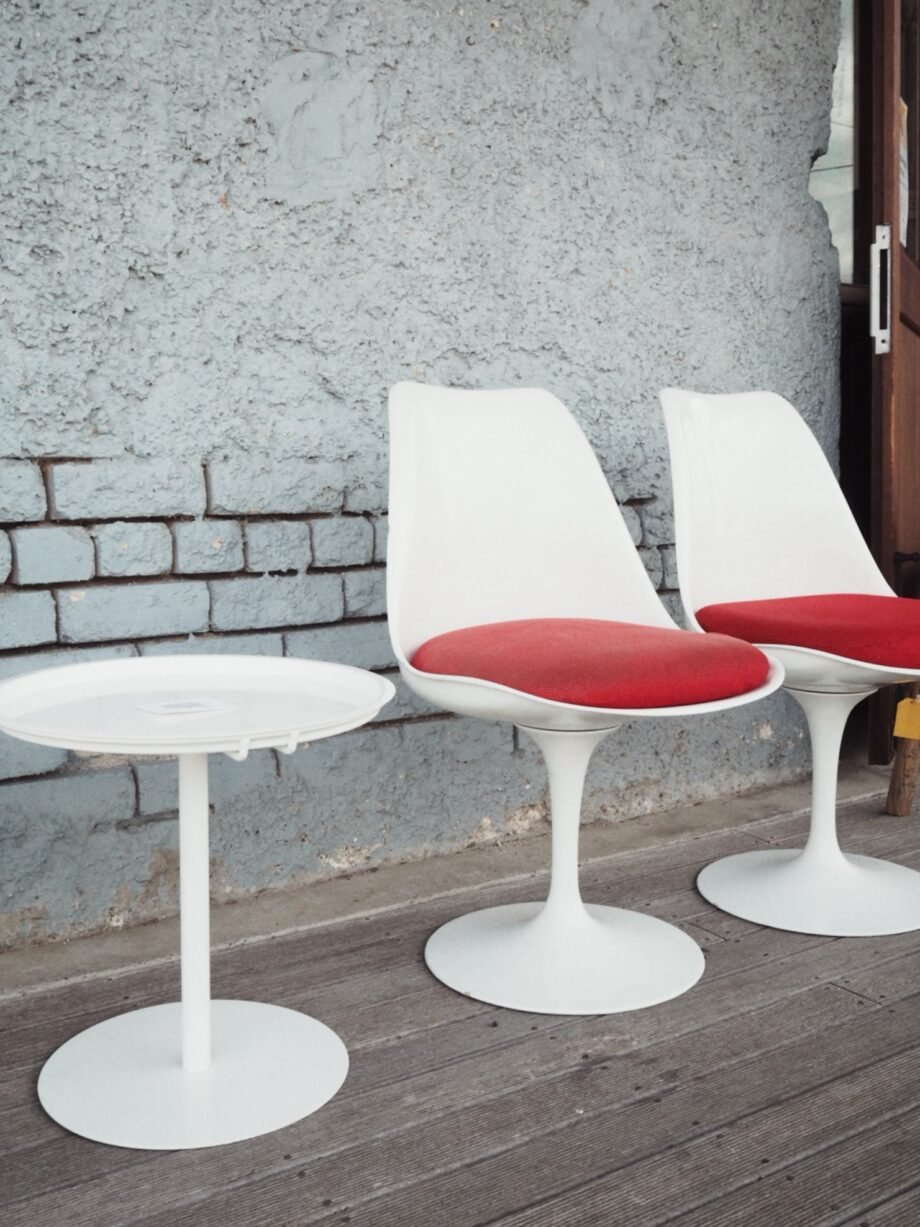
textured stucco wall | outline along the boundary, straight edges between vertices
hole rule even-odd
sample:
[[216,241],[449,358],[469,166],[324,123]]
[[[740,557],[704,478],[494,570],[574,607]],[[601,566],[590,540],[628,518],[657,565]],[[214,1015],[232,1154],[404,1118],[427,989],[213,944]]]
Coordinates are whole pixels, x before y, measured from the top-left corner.
[[[0,205],[0,675],[77,653],[170,651],[191,630],[204,648],[319,654],[389,668],[380,603],[386,479],[385,388],[401,377],[470,385],[541,384],[563,397],[588,432],[666,600],[675,586],[665,440],[655,392],[670,382],[716,391],[763,385],[791,397],[833,452],[836,434],[836,261],[823,212],[807,195],[808,167],[826,139],[839,6],[833,1],[467,0],[460,4],[307,1],[9,3],[5,7]],[[216,767],[215,879],[225,895],[525,828],[537,819],[545,782],[534,751],[505,729],[437,717],[404,695],[382,724],[279,763],[273,756]],[[165,765],[84,760],[3,741],[0,745],[0,941],[64,933],[161,914],[175,905],[175,797]],[[730,716],[619,733],[600,750],[589,784],[588,814],[627,814],[754,785],[803,768],[801,725],[782,698]]]

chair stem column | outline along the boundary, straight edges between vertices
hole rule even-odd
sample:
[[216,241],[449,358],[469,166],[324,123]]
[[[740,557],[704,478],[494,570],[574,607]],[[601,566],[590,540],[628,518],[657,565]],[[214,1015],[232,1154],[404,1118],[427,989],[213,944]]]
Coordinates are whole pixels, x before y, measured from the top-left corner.
[[581,898],[579,884],[579,833],[584,782],[589,762],[594,749],[612,729],[571,732],[524,727],[524,731],[536,742],[544,756],[548,772],[552,842],[552,855],[550,889],[540,919],[552,917],[557,922],[579,920],[586,914]]
[[211,1055],[210,982],[210,934],[208,756],[202,752],[179,755],[180,924],[182,1025],[182,1065],[187,1072],[201,1072],[209,1067]]
[[794,690],[788,690],[803,709],[808,724],[812,750],[812,806],[810,832],[801,857],[815,861],[844,860],[837,838],[836,819],[836,802],[840,747],[845,726],[850,713],[857,704],[874,692],[875,688],[854,692],[818,692]]

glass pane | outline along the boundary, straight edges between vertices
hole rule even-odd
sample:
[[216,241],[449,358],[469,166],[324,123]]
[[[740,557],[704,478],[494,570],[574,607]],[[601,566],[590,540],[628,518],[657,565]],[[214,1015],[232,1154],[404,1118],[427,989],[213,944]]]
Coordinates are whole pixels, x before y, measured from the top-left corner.
[[918,81],[918,0],[901,0],[901,129],[900,136],[901,214],[900,239],[912,258],[918,261],[917,190],[918,134]]
[[842,0],[841,40],[834,74],[830,137],[827,152],[815,161],[809,179],[810,194],[822,203],[828,215],[832,239],[839,252],[841,282],[852,285],[854,278],[854,216],[855,194],[858,186],[856,171],[857,160],[856,91],[858,49],[854,29],[854,0]]

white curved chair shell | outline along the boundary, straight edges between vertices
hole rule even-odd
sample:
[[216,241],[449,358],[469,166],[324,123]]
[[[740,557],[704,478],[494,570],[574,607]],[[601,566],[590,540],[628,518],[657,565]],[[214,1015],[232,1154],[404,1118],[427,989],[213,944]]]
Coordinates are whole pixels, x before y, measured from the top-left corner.
[[681,589],[692,610],[717,602],[764,599],[783,594],[805,595],[832,592],[859,592],[892,595],[860,533],[835,476],[814,435],[793,406],[778,394],[763,391],[706,395],[668,387],[660,393],[670,443]]
[[473,624],[529,617],[612,617],[665,627],[672,625],[639,559],[596,458],[575,420],[556,397],[540,389],[468,391],[400,382],[390,392],[390,529],[397,529],[388,539],[388,615],[395,648],[402,658],[436,634]]
[[[391,469],[387,571],[387,604],[391,638],[400,671],[410,687],[426,699],[461,714],[547,728],[576,730],[615,727],[625,719],[714,712],[748,703],[779,688],[781,670],[774,666],[764,685],[754,692],[716,702],[654,709],[589,708],[543,699],[482,680],[431,674],[414,669],[409,662],[416,649],[433,636],[467,626],[524,618],[557,617],[610,619],[674,628],[643,566],[596,457],[578,425],[558,399],[542,389],[467,391],[401,382],[390,393]],[[450,507],[450,516],[431,514],[436,507]],[[482,449],[488,439],[495,445],[489,454]]]
[[709,714],[746,704],[773,693],[782,683],[782,670],[778,661],[772,661],[767,680],[757,689],[726,699],[695,704],[652,708],[599,708],[569,704],[526,694],[508,687],[479,679],[427,673],[415,669],[408,663],[400,662],[400,671],[407,682],[422,698],[460,714],[486,719],[505,720],[527,727],[573,732],[615,728],[627,720]]
[[429,701],[461,714],[513,722],[536,740],[546,758],[552,801],[553,869],[547,902],[486,909],[449,922],[429,938],[425,958],[434,975],[456,990],[498,1005],[544,1013],[605,1013],[651,1005],[687,990],[703,972],[702,954],[692,939],[656,918],[609,907],[584,906],[578,890],[578,830],[584,776],[593,747],[626,719],[716,711],[755,699],[779,687],[783,670],[773,663],[767,681],[755,691],[725,701],[650,710],[594,708],[551,701],[484,680],[427,673],[411,667],[413,652],[436,634],[485,623],[546,617],[609,619],[673,628],[637,553],[596,458],[576,422],[557,399],[543,390],[465,391],[401,383],[390,394],[391,452],[387,591],[390,634],[406,684]]
[[[695,613],[711,604],[833,593],[895,596],[873,559],[819,443],[792,405],[775,393],[761,391],[713,396],[669,387],[660,393],[670,445],[679,585],[689,624],[702,631]],[[884,666],[790,644],[759,643],[785,670],[785,686],[805,710],[813,747],[812,827],[805,849],[747,853],[718,861],[703,871],[696,882],[702,894],[725,911],[773,927],[832,936],[874,936],[920,928],[920,873],[887,862],[843,854],[836,837],[836,779],[842,733],[851,708],[882,685],[917,679],[920,670]]]
[[[668,387],[660,392],[670,446],[679,583],[688,623],[701,631],[695,612],[711,604],[827,593],[860,593],[895,596],[872,557],[827,460],[807,424],[784,398],[769,391],[707,395]],[[784,662],[787,688],[856,690],[908,680],[920,673],[881,666],[810,649],[772,643],[760,645]]]

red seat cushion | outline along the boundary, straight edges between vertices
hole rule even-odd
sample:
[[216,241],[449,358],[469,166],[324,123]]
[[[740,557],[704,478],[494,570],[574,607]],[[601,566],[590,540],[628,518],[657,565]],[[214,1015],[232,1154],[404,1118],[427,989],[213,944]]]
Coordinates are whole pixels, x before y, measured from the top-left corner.
[[796,646],[811,648],[863,662],[906,668],[920,668],[920,600],[864,594],[822,594],[710,605],[696,612],[698,621],[706,630],[739,637],[753,643]]
[[410,663],[419,671],[491,681],[531,695],[570,704],[605,708],[650,708],[700,703],[741,695],[765,682],[770,664],[762,653],[748,644],[719,635],[706,636],[682,630],[594,619],[531,619],[488,624],[455,630],[430,639],[415,651]]

